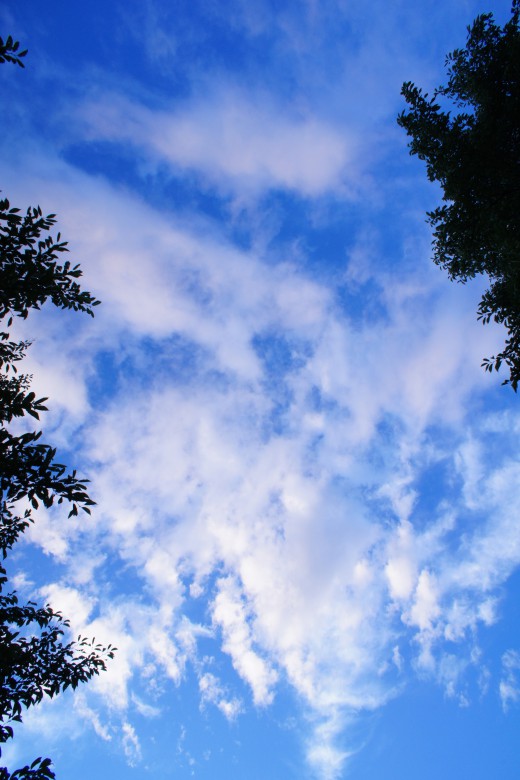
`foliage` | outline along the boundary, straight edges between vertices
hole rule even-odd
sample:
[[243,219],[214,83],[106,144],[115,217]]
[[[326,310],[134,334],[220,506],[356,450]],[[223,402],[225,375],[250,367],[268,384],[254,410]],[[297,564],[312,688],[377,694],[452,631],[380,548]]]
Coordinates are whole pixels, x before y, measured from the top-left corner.
[[12,36],[8,36],[5,42],[0,36],[0,63],[8,62],[19,65],[20,67],[24,68],[24,64],[21,59],[27,55],[27,50],[20,51],[20,46],[19,42],[13,40]]
[[[54,239],[49,232],[55,222],[55,215],[43,216],[40,208],[29,207],[24,215],[4,198],[0,203],[0,321],[5,324],[0,332],[0,549],[4,559],[20,536],[33,521],[32,512],[41,503],[47,508],[65,501],[71,506],[69,516],[78,514],[79,507],[89,514],[93,503],[86,490],[86,481],[55,461],[56,450],[41,441],[41,431],[11,429],[18,418],[31,417],[39,421],[39,414],[47,409],[44,398],[37,398],[30,388],[31,377],[17,370],[31,342],[11,340],[9,332],[14,316],[26,319],[31,309],[39,309],[48,299],[57,307],[93,314],[93,309],[99,302],[90,293],[81,290],[78,281],[82,274],[79,266],[58,260],[68,249],[59,234]],[[13,724],[21,722],[24,709],[88,680],[106,668],[106,660],[113,657],[115,648],[97,645],[81,637],[75,642],[63,641],[70,623],[49,606],[40,607],[34,602],[20,603],[15,592],[6,592],[7,576],[5,568],[0,564],[0,744],[13,737]],[[4,767],[0,769],[0,780],[48,780],[55,777],[49,758],[38,758],[30,764],[11,773]],[[12,62],[23,66],[19,59],[25,55],[10,36],[5,43],[0,38],[0,62]]]
[[489,285],[478,306],[478,319],[487,324],[491,320],[504,324],[507,334],[504,348],[498,355],[484,359],[482,365],[487,371],[498,370],[503,362],[511,374],[505,381],[516,391],[520,380],[520,19],[520,0],[514,0],[511,19],[501,28],[490,13],[478,16],[468,30],[466,47],[449,53],[446,60],[448,84],[435,89],[431,98],[409,81],[401,88],[410,110],[399,115],[398,122],[411,138],[409,152],[426,161],[428,178],[442,185],[444,204],[426,215],[433,228],[434,261],[447,270],[450,278],[464,283],[478,274],[487,274]]
[[62,308],[83,311],[93,316],[92,307],[99,304],[89,292],[82,291],[76,280],[83,274],[78,265],[73,266],[67,261],[61,265],[57,262],[60,253],[68,252],[66,242],[62,242],[59,232],[55,239],[50,235],[45,235],[56,222],[55,214],[44,217],[40,208],[29,207],[25,215],[21,216],[20,209],[10,207],[9,201],[5,199],[0,202],[0,251],[2,255],[2,273],[3,285],[0,291],[0,318],[4,318],[10,311],[15,311],[19,316],[26,318],[30,308],[38,309],[49,297],[55,305]]

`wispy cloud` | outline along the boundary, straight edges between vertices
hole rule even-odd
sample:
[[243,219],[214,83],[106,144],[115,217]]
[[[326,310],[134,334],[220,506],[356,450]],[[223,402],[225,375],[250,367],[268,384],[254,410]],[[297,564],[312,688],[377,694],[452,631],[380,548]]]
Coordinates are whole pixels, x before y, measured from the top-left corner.
[[243,703],[236,697],[230,697],[229,694],[222,685],[216,676],[208,672],[204,672],[199,679],[199,688],[202,700],[202,704],[210,703],[217,707],[228,720],[234,720],[243,710]]
[[280,188],[292,190],[303,196],[316,196],[345,186],[345,191],[354,184],[359,171],[355,140],[307,112],[297,112],[272,102],[266,95],[245,96],[238,90],[217,84],[211,87],[202,96],[173,107],[170,111],[148,108],[117,94],[103,95],[81,107],[79,114],[86,127],[87,138],[131,144],[138,154],[148,156],[158,165],[168,165],[173,173],[187,170],[195,172],[206,185],[222,191],[258,194],[267,189]]
[[[26,333],[37,332],[28,363],[38,393],[52,397],[47,429],[65,450],[80,449],[98,504],[92,520],[77,526],[45,513],[27,536],[60,564],[59,574],[35,585],[19,577],[20,587],[35,588],[73,619],[73,629],[119,647],[111,667],[74,703],[77,722],[88,722],[102,740],[119,743],[132,765],[146,752],[131,714],[148,719],[158,713],[161,690],[182,684],[193,667],[201,700],[233,721],[250,705],[268,709],[288,685],[305,713],[307,761],[321,780],[338,779],[357,746],[349,743],[348,728],[359,712],[375,710],[397,694],[411,675],[430,676],[461,706],[472,700],[467,678],[481,660],[478,633],[498,620],[501,588],[520,561],[516,508],[519,504],[518,412],[482,413],[489,382],[478,366],[483,355],[492,354],[501,334],[474,322],[475,297],[470,287],[456,289],[429,269],[424,233],[406,246],[379,243],[366,215],[382,206],[368,202],[361,225],[352,227],[342,266],[330,278],[311,272],[306,241],[276,249],[238,248],[215,221],[150,205],[152,199],[79,170],[49,149],[37,148],[6,160],[3,185],[16,203],[33,202],[59,214],[60,226],[86,271],[85,285],[104,301],[93,323],[42,312],[29,319]],[[347,207],[365,175],[363,118],[349,122],[359,103],[320,113],[318,100],[293,100],[221,79],[156,108],[118,92],[93,91],[71,118],[84,143],[108,141],[170,179],[195,177],[202,191],[255,200],[277,189],[297,203],[331,197]],[[374,104],[381,87],[374,74],[397,80],[391,41],[374,64],[367,55],[385,41],[384,19],[376,19],[371,42],[341,61],[337,84],[372,94],[363,111],[379,120],[395,98]],[[255,38],[277,21],[284,54],[292,45],[304,72],[311,75],[312,46],[299,33],[298,19],[243,5],[236,27]],[[518,657],[512,649],[505,654],[499,691],[505,710],[518,700]],[[329,5],[306,4],[304,25],[325,24]],[[366,300],[361,313],[337,292],[347,285]],[[223,679],[213,658],[224,658],[234,674]],[[175,43],[163,39],[162,56],[170,55]],[[313,84],[314,98],[323,82],[323,72]]]
[[[347,713],[381,706],[398,688],[395,648],[401,646],[400,666],[430,673],[455,694],[465,667],[463,642],[477,627],[494,621],[493,593],[520,560],[511,507],[517,506],[518,462],[505,456],[491,468],[481,438],[498,434],[462,431],[468,394],[483,385],[478,366],[482,333],[468,325],[462,335],[460,318],[426,277],[414,288],[393,285],[381,323],[352,326],[323,286],[303,276],[291,263],[269,268],[252,253],[237,252],[209,233],[194,237],[127,195],[69,172],[52,192],[65,224],[75,235],[95,287],[105,301],[105,311],[79,337],[90,366],[98,349],[122,351],[132,360],[142,339],[151,339],[147,358],[133,377],[115,385],[97,410],[83,403],[84,442],[99,504],[92,522],[81,531],[81,546],[105,547],[140,574],[151,603],[139,604],[129,595],[112,603],[90,586],[55,584],[45,592],[89,631],[119,646],[115,663],[93,686],[112,708],[123,712],[129,707],[134,676],[144,671],[180,682],[189,656],[197,653],[197,637],[186,655],[184,608],[195,599],[206,598],[212,620],[205,630],[229,657],[258,705],[270,704],[280,679],[287,680],[318,719],[309,746],[309,759],[328,778],[337,777],[348,752],[335,746]],[[440,463],[459,483],[444,482],[443,493],[452,497],[433,506],[423,530],[418,512],[423,474]],[[277,413],[276,387],[269,379],[269,358],[255,346],[256,333],[284,338],[287,352],[279,371],[287,396]],[[34,531],[32,537],[75,569],[76,529],[53,522],[55,546]],[[202,673],[202,695],[230,717],[239,711],[236,697],[225,697],[209,673]],[[51,327],[53,342],[43,333],[34,348],[34,361],[62,359],[68,343]],[[168,340],[179,333],[196,359],[183,377],[166,372],[182,343]],[[139,757],[137,737],[129,725],[124,738],[130,761]],[[464,516],[485,511],[487,519],[468,530]],[[94,217],[96,231],[82,229],[81,213]],[[446,449],[437,426],[446,426],[453,443]],[[462,530],[455,555],[445,540]],[[90,371],[79,371],[72,382],[86,384]],[[410,330],[413,312],[420,307],[424,317]],[[63,180],[75,188],[74,208]],[[90,619],[94,597],[98,615]]]
[[509,650],[502,656],[502,663],[503,675],[499,685],[499,692],[503,707],[505,711],[520,701],[520,654],[514,650]]

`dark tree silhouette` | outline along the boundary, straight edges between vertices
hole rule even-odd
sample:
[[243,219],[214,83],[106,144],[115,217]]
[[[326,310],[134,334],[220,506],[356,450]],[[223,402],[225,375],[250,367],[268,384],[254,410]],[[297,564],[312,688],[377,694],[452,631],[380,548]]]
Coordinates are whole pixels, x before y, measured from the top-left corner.
[[[59,234],[54,239],[49,232],[55,222],[55,215],[43,216],[40,208],[29,207],[24,215],[4,198],[0,203],[0,549],[4,560],[20,536],[33,521],[32,512],[42,503],[46,508],[65,501],[70,507],[69,516],[78,514],[80,508],[88,513],[94,502],[88,497],[85,481],[55,460],[57,450],[41,441],[41,430],[15,434],[9,429],[14,419],[29,416],[38,420],[40,412],[46,411],[45,398],[37,398],[30,388],[30,376],[17,371],[31,342],[11,340],[9,332],[14,316],[26,319],[31,309],[39,309],[48,299],[57,307],[93,314],[93,309],[99,302],[88,292],[82,291],[77,280],[83,275],[79,267],[59,259],[68,251]],[[101,646],[80,637],[75,641],[67,641],[68,621],[48,605],[40,606],[33,602],[20,604],[16,593],[9,590],[6,569],[0,563],[0,744],[13,737],[13,725],[21,721],[25,709],[91,678],[106,668],[106,660],[113,657],[114,648]],[[55,777],[50,759],[39,757],[29,765],[11,772],[0,766],[0,780],[48,780]],[[10,36],[5,43],[0,38],[0,62],[9,62],[24,66],[20,59],[26,54]]]
[[12,36],[8,36],[5,42],[0,36],[0,63],[8,62],[16,64],[23,68],[24,64],[22,60],[27,54],[27,50],[20,51],[20,46],[19,42],[13,40]]
[[434,261],[447,270],[450,278],[464,283],[478,274],[487,274],[489,285],[478,306],[478,319],[485,323],[493,320],[506,326],[507,336],[503,350],[495,356],[484,359],[482,366],[490,372],[505,363],[511,375],[504,382],[516,391],[520,380],[520,27],[520,0],[514,0],[510,20],[502,27],[496,24],[491,13],[480,15],[468,29],[466,46],[449,54],[446,60],[448,84],[435,89],[431,98],[409,81],[401,88],[410,110],[399,115],[398,122],[411,138],[410,152],[426,162],[428,178],[442,185],[444,203],[427,215],[433,230]]

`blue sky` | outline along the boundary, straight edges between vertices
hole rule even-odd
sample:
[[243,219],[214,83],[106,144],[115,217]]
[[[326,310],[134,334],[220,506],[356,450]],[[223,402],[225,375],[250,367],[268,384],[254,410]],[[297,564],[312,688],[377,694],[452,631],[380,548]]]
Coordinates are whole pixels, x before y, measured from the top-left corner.
[[94,320],[44,309],[17,328],[34,342],[27,360],[36,392],[51,398],[44,431],[68,461],[90,476],[97,506],[91,519],[69,522],[57,511],[43,513],[10,560],[10,573],[22,595],[49,601],[71,619],[73,630],[120,648],[107,673],[80,690],[30,712],[5,756],[13,764],[49,753],[61,778],[281,780],[517,778],[520,687],[519,577],[520,415],[515,394],[479,367],[503,342],[502,330],[477,324],[475,313],[484,282],[455,285],[432,263],[426,213],[440,197],[396,124],[402,82],[409,79],[430,90],[444,81],[444,55],[465,41],[465,28],[478,13],[492,10],[501,23],[509,17],[509,3],[326,0],[231,2],[104,1],[40,4],[29,0],[0,7],[1,35],[14,34],[29,50],[25,70],[2,66],[1,188],[14,204],[58,213],[60,229],[84,271],[84,285],[103,301]]

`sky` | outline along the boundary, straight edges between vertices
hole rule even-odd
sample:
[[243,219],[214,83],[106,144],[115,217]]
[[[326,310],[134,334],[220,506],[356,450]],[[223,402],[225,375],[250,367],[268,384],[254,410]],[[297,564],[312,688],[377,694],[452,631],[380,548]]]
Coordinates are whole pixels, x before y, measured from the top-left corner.
[[431,235],[424,216],[441,198],[396,122],[404,80],[431,90],[445,80],[444,55],[465,42],[466,27],[480,12],[493,11],[500,24],[509,17],[509,3],[501,0],[299,0],[190,0],[111,0],[71,3],[4,0],[0,8],[1,36],[11,34],[29,49],[25,69],[1,66],[0,187],[13,206],[37,205],[58,215],[58,227],[84,272],[83,285],[102,301],[95,318],[46,308],[16,325],[16,333],[33,341],[25,363],[36,393],[51,399],[42,425],[62,460],[90,478],[94,515],[69,521],[60,509],[42,512],[9,559],[9,576],[22,597],[51,603],[71,620],[72,631],[119,648],[106,673],[81,688],[29,711],[3,756],[11,768],[49,754],[58,778],[218,780],[399,780],[518,778],[520,710],[520,415],[517,396],[479,366],[504,343],[501,327],[477,323],[476,310],[486,280],[455,285],[431,260]]

